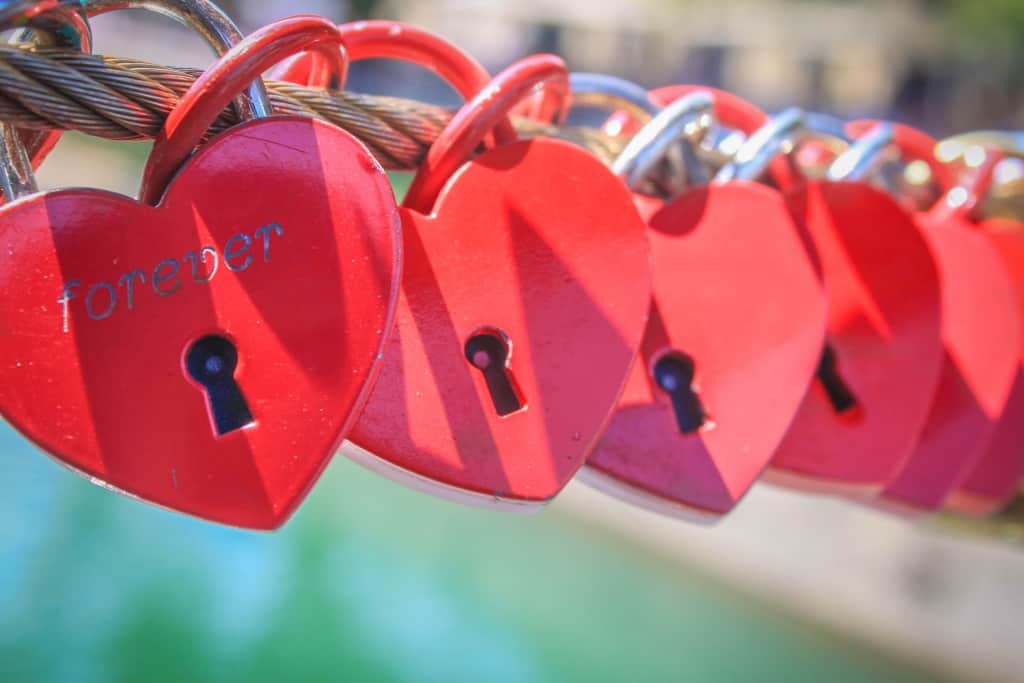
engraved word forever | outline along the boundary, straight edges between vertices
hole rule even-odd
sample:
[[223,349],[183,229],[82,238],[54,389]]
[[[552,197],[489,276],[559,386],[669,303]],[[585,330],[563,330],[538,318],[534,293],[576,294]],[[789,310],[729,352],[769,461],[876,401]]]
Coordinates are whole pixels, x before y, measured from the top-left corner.
[[[105,320],[114,314],[122,297],[128,310],[132,310],[148,286],[159,297],[170,296],[179,291],[190,276],[192,282],[200,284],[210,283],[220,269],[221,255],[214,246],[202,246],[196,251],[186,253],[181,260],[170,257],[157,263],[150,272],[139,269],[130,270],[119,277],[116,283],[102,281],[85,288],[79,280],[70,280],[65,283],[61,295],[57,300],[62,306],[62,332],[69,332],[69,311],[72,300],[80,299],[89,318],[93,320]],[[254,262],[253,247],[262,246],[263,263],[270,261],[272,236],[281,237],[284,233],[282,226],[275,222],[259,227],[253,234],[239,233],[229,238],[223,246],[223,264],[232,272],[246,271]],[[182,272],[182,263],[186,264],[186,272]]]

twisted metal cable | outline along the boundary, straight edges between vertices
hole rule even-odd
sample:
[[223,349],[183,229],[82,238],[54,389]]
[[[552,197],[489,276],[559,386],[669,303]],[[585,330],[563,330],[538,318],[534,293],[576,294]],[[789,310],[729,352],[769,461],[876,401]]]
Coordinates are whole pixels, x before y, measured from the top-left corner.
[[[0,46],[0,119],[21,128],[73,130],[113,140],[135,140],[155,138],[169,113],[202,71],[195,69],[170,67],[133,59],[86,54],[71,49]],[[386,168],[398,170],[416,169],[430,145],[453,115],[451,111],[436,106],[412,100],[344,92],[330,92],[272,80],[267,85],[274,113],[324,118],[361,139]],[[592,129],[549,126],[519,119],[516,127],[525,135],[554,135],[581,144],[608,162],[618,153],[619,142]],[[214,135],[239,122],[236,112],[228,108],[207,133]]]

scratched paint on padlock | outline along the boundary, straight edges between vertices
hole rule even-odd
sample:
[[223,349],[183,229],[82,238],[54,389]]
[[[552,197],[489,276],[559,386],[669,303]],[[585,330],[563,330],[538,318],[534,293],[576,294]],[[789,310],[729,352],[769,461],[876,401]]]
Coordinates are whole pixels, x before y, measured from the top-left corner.
[[877,493],[894,475],[910,455],[925,422],[938,382],[942,356],[939,279],[932,255],[910,217],[887,195],[865,184],[810,182],[787,197],[795,217],[806,225],[821,260],[829,306],[826,342],[834,355],[834,372],[855,401],[846,409],[837,405],[821,380],[813,382],[766,475],[790,485],[866,494]]
[[[242,124],[205,145],[177,176],[157,208],[109,192],[70,190],[35,195],[5,207],[0,215],[0,238],[6,259],[0,277],[5,293],[0,309],[6,332],[0,340],[0,410],[19,430],[60,461],[111,486],[173,509],[232,524],[265,528],[283,523],[334,451],[366,394],[391,316],[389,304],[397,294],[398,215],[387,181],[360,143],[341,130],[311,119],[272,119]],[[238,353],[230,378],[252,416],[219,424],[214,394],[188,373],[187,355],[194,342],[207,335],[217,335]]]
[[[987,515],[996,512],[1018,493],[1021,482],[1024,478],[1024,376],[1024,355],[1020,355],[1010,393],[988,446],[971,468],[956,490],[947,501],[947,506],[960,512],[976,515]],[[1019,324],[1024,324],[1024,241],[1020,223],[1009,220],[988,220],[977,227],[992,241],[1012,279],[1015,297],[1015,315]],[[1024,354],[1024,345],[1019,351]]]
[[[650,301],[650,257],[643,224],[624,185],[590,154],[558,140],[538,139],[501,146],[478,157],[451,178],[431,217],[403,209],[406,266],[394,333],[383,371],[350,440],[368,451],[360,462],[417,487],[469,502],[501,502],[529,506],[544,503],[562,489],[584,461],[616,401],[640,343]],[[497,335],[506,349],[486,358],[476,356],[466,343],[483,333]],[[492,386],[482,368],[494,362],[504,363]],[[500,404],[496,393],[512,391],[520,406]]]
[[[741,182],[693,190],[668,204],[648,199],[638,199],[648,220],[654,272],[653,308],[640,355],[613,418],[581,475],[584,480],[652,508],[671,513],[724,514],[736,504],[764,469],[798,408],[817,365],[825,329],[825,297],[813,257],[778,192],[756,184]],[[685,357],[689,362],[669,377],[680,379],[667,385],[659,376],[673,367],[662,364]],[[677,382],[682,393],[674,396]]]
[[1019,367],[1021,346],[1020,323],[1012,279],[992,239],[963,217],[936,217],[926,214],[917,216],[917,222],[935,257],[942,284],[942,323],[944,348],[942,373],[925,426],[911,455],[880,497],[884,503],[920,511],[937,509],[968,474],[989,446]]

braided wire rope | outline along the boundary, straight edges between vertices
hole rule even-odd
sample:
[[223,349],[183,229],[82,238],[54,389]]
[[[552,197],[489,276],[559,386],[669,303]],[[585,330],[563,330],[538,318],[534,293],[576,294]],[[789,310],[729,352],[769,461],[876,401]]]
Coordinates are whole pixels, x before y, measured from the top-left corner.
[[[0,118],[20,128],[71,130],[114,140],[137,140],[155,138],[168,115],[202,70],[160,65],[135,59],[82,53],[71,49],[0,46]],[[266,82],[275,114],[320,117],[348,131],[365,143],[386,169],[411,170],[417,168],[429,147],[452,116],[451,110],[409,99],[344,92],[331,92],[278,81]],[[524,119],[516,119],[516,128],[525,136],[544,134],[559,137],[582,145],[609,163],[621,148],[621,141],[589,128],[546,125]],[[208,133],[209,137],[239,122],[236,113],[227,108]]]

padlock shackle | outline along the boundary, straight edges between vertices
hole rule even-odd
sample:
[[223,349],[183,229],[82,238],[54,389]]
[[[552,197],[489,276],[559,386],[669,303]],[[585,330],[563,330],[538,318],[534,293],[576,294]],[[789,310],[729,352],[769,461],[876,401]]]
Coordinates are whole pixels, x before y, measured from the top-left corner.
[[[667,106],[679,99],[698,91],[708,92],[713,98],[716,125],[735,131],[742,136],[740,144],[769,120],[768,115],[753,104],[730,92],[702,85],[688,84],[678,84],[657,88],[649,92],[655,102],[662,106]],[[629,134],[634,132],[640,127],[635,118],[631,117],[624,111],[620,111],[606,121],[602,129],[609,134]],[[787,161],[780,158],[770,164],[771,177],[779,188],[789,188],[795,184],[792,171]]]
[[[576,106],[606,109],[614,116],[617,112],[647,126],[663,109],[645,88],[629,80],[598,73],[575,72],[570,74],[570,103],[568,109],[558,112],[566,116]],[[672,186],[684,186],[695,180],[697,185],[706,182],[706,174],[701,173],[701,163],[690,140],[682,135],[682,130],[689,130],[689,124],[673,125],[673,130],[677,132],[676,139],[669,141],[667,130],[657,134],[656,128],[649,129],[645,134],[659,149],[646,149],[638,142],[626,157],[620,157],[625,167],[639,164],[637,172],[629,170],[619,176],[633,178],[626,183],[635,191],[653,167],[663,159],[669,160],[667,174]],[[544,110],[545,104],[550,109],[552,104],[542,97],[546,94],[542,90],[536,97],[526,100],[518,109],[518,113],[551,123],[558,123],[552,113]],[[680,156],[667,154],[672,147],[682,150]],[[622,131],[604,130],[608,134],[617,135]],[[669,123],[668,119],[663,119],[657,128]]]
[[[24,27],[11,41],[18,42],[36,39],[39,32],[45,33],[52,43],[61,47],[69,47],[89,52],[91,48],[92,36],[88,23],[81,14],[65,5],[65,0],[22,0],[5,4],[0,10],[0,30],[18,25]],[[39,191],[32,169],[42,163],[61,137],[62,131],[17,130],[9,124],[0,122],[0,188],[8,201]]]
[[490,84],[459,109],[431,147],[408,188],[403,206],[425,214],[430,213],[444,185],[460,166],[465,163],[484,140],[521,100],[533,92],[535,88],[541,88],[565,102],[569,91],[568,71],[563,60],[554,55],[538,54],[517,61],[496,75]]
[[[469,100],[490,82],[490,74],[477,60],[457,46],[439,35],[401,22],[384,20],[371,20],[341,24],[338,28],[342,36],[351,61],[379,58],[405,61],[427,69],[449,83],[464,99]],[[510,122],[508,130],[512,130]]]
[[[70,4],[76,5],[89,17],[127,9],[145,9],[173,19],[199,33],[218,55],[222,55],[243,39],[243,34],[226,13],[210,0],[78,0]],[[249,86],[245,95],[238,99],[238,113],[244,120],[272,115],[272,108],[263,81],[256,78]]]
[[[634,191],[655,167],[664,159],[671,148],[681,142],[689,144],[687,133],[694,125],[706,130],[714,113],[714,99],[711,93],[704,91],[695,91],[675,100],[660,111],[633,136],[612,164],[612,170]],[[691,163],[699,163],[694,154]]]
[[37,31],[46,33],[54,46],[76,49],[86,52],[91,51],[92,39],[91,29],[85,18],[77,9],[78,3],[72,3],[67,0],[18,0],[5,3],[0,9],[0,29],[4,30],[20,26],[24,29],[10,41],[13,43],[24,42],[32,39]]
[[621,109],[627,112],[636,119],[646,123],[656,116],[662,108],[643,86],[623,78],[599,73],[573,72],[570,76],[570,109],[579,106],[606,109],[611,112]]
[[559,124],[575,107],[597,108],[610,111],[625,110],[631,116],[645,123],[655,116],[661,109],[644,87],[629,80],[607,74],[584,72],[572,72],[570,76],[570,98],[567,106],[562,106],[558,98],[553,98],[542,89],[532,97],[524,99],[512,110],[515,114],[548,124]]
[[963,177],[961,182],[944,193],[940,199],[928,212],[931,219],[938,221],[958,220],[976,222],[975,212],[981,205],[993,184],[996,169],[1005,157],[1000,151],[988,150],[983,161]]
[[315,15],[298,15],[277,21],[252,33],[215,61],[192,85],[169,115],[156,139],[144,170],[140,201],[156,205],[173,176],[189,157],[209,128],[232,99],[250,83],[281,59],[304,50],[315,49],[333,63],[337,74],[346,73],[342,37],[334,23]]
[[[893,136],[892,143],[900,152],[903,157],[926,162],[936,183],[942,192],[947,192],[957,184],[957,178],[951,167],[941,162],[936,155],[937,140],[930,135],[921,130],[905,124],[893,122],[884,122],[891,127]],[[878,120],[864,119],[847,122],[846,129],[848,134],[855,138],[859,138],[875,127],[883,122]]]
[[939,143],[936,152],[937,158],[942,162],[950,162],[962,155],[965,150],[974,146],[991,149],[1005,155],[1024,159],[1024,131],[979,130],[960,134],[944,139]]
[[[490,74],[474,57],[438,34],[402,22],[387,20],[370,20],[339,24],[338,29],[342,35],[349,62],[371,59],[395,59],[408,62],[429,70],[450,84],[467,102],[490,82]],[[321,88],[326,86],[323,62],[313,53],[303,53],[290,58],[272,71],[271,78]],[[496,125],[495,138],[500,144],[515,139],[515,131],[509,119]]]
[[755,181],[762,177],[776,159],[806,137],[830,139],[846,147],[851,141],[842,121],[831,116],[807,111],[797,107],[791,107],[769,118],[767,122],[751,134],[736,153],[732,161],[720,169],[714,181],[720,183],[738,180]]
[[887,150],[891,149],[895,141],[895,131],[893,126],[885,121],[873,125],[859,136],[841,153],[832,160],[826,172],[827,180],[834,182],[859,182],[864,181],[877,170],[878,163],[883,159]]

